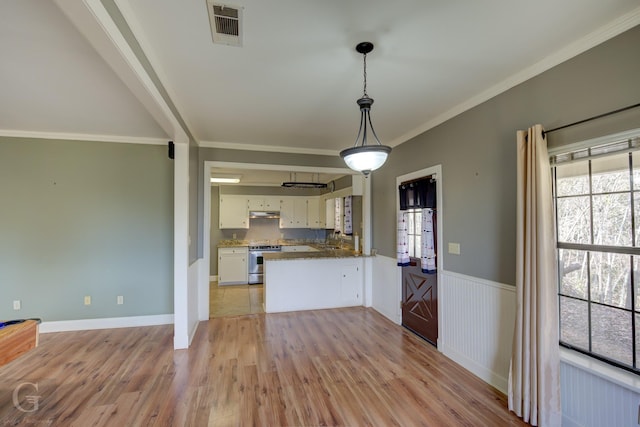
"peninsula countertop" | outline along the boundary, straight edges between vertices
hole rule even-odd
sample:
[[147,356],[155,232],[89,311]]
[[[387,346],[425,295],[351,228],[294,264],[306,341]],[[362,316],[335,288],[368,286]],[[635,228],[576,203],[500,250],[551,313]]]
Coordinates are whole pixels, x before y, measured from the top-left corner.
[[371,255],[365,255],[359,252],[358,253],[351,249],[319,249],[321,250],[306,252],[307,251],[291,252],[266,252],[262,254],[265,261],[290,260],[302,260],[328,258],[363,258]]

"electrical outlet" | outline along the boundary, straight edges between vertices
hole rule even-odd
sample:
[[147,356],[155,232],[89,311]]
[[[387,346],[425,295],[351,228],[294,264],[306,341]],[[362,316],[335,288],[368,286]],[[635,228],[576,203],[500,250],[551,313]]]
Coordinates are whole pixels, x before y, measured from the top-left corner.
[[84,299],[84,305],[91,305],[91,296],[85,296]]
[[237,239],[237,234],[235,233],[232,234],[232,239],[235,240]]
[[14,300],[13,303],[13,309],[16,310],[20,310],[21,308],[21,301],[19,300]]
[[117,304],[120,305],[124,304],[124,297],[122,295],[118,295],[120,296],[117,296]]

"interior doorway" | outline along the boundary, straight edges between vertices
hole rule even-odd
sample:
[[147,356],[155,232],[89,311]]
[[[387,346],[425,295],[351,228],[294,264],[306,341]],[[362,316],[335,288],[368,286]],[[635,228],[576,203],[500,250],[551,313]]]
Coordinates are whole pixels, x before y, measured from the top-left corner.
[[398,249],[398,265],[400,265],[399,284],[399,292],[401,312],[400,317],[402,325],[437,347],[440,334],[442,314],[439,309],[438,286],[442,262],[438,241],[441,237],[442,224],[438,214],[442,206],[441,195],[441,171],[439,166],[397,177]]
[[[308,173],[334,173],[346,175],[359,175],[359,173],[347,168],[302,166],[254,163],[242,163],[222,161],[206,161],[204,163],[204,172],[201,177],[204,190],[203,199],[203,234],[202,238],[203,244],[202,250],[203,254],[198,281],[198,317],[202,320],[210,318],[211,312],[211,291],[210,284],[212,280],[210,265],[211,247],[211,238],[210,233],[212,216],[211,205],[210,177],[212,168],[275,171],[282,171]],[[362,204],[363,214],[362,227],[363,231],[362,250],[364,254],[370,254],[371,248],[371,213],[370,200],[371,188],[369,180],[363,179],[363,199]],[[371,306],[371,284],[365,280],[365,302],[367,306]],[[366,268],[368,272],[365,277],[370,277],[370,271]]]
[[264,313],[264,288],[262,284],[250,285],[224,285],[220,286],[217,281],[210,282],[210,318],[223,317]]

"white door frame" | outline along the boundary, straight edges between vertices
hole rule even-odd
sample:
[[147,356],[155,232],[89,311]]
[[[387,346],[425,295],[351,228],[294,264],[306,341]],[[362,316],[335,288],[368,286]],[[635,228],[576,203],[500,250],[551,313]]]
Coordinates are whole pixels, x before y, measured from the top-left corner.
[[[437,238],[438,242],[436,254],[437,264],[437,282],[439,287],[442,283],[441,276],[443,269],[443,260],[442,258],[444,241],[443,236],[443,195],[442,188],[443,184],[442,165],[435,166],[423,169],[396,177],[396,215],[399,215],[400,210],[398,186],[403,182],[420,178],[431,175],[436,175],[436,199],[437,221]],[[441,352],[442,346],[441,342],[443,331],[443,308],[445,305],[442,301],[442,293],[438,291],[438,338],[437,347]],[[402,272],[401,267],[397,267],[396,274],[398,308],[402,303]]]
[[[204,191],[203,214],[203,252],[201,268],[199,272],[198,301],[198,316],[200,320],[209,320],[209,306],[210,250],[211,204],[210,176],[212,168],[222,168],[268,170],[296,172],[307,172],[352,175],[359,175],[359,173],[347,168],[324,167],[268,164],[227,162],[223,161],[205,161],[202,179]],[[364,179],[363,206],[363,253],[368,254],[370,250],[371,235],[370,192],[370,179]],[[371,275],[364,271],[365,288],[364,295],[370,299],[371,291]]]

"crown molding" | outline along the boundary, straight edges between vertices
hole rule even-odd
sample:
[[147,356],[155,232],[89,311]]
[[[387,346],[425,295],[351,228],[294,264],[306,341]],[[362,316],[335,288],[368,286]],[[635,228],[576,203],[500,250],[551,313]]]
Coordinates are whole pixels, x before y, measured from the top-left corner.
[[111,135],[83,134],[74,133],[52,132],[13,130],[0,129],[0,137],[27,138],[39,139],[60,140],[85,141],[98,142],[127,143],[136,144],[159,145],[166,145],[170,138],[160,138],[138,137]]
[[226,142],[202,141],[198,141],[197,143],[199,147],[208,148],[215,148],[252,151],[273,152],[285,153],[306,154],[317,155],[338,156],[340,151],[321,149],[306,148],[282,146],[272,146],[253,144],[236,143]]
[[529,67],[515,74],[460,104],[437,116],[420,126],[391,141],[389,145],[394,147],[413,138],[478,105],[544,72],[628,30],[640,24],[640,6],[630,12],[612,21],[589,34],[566,46]]

